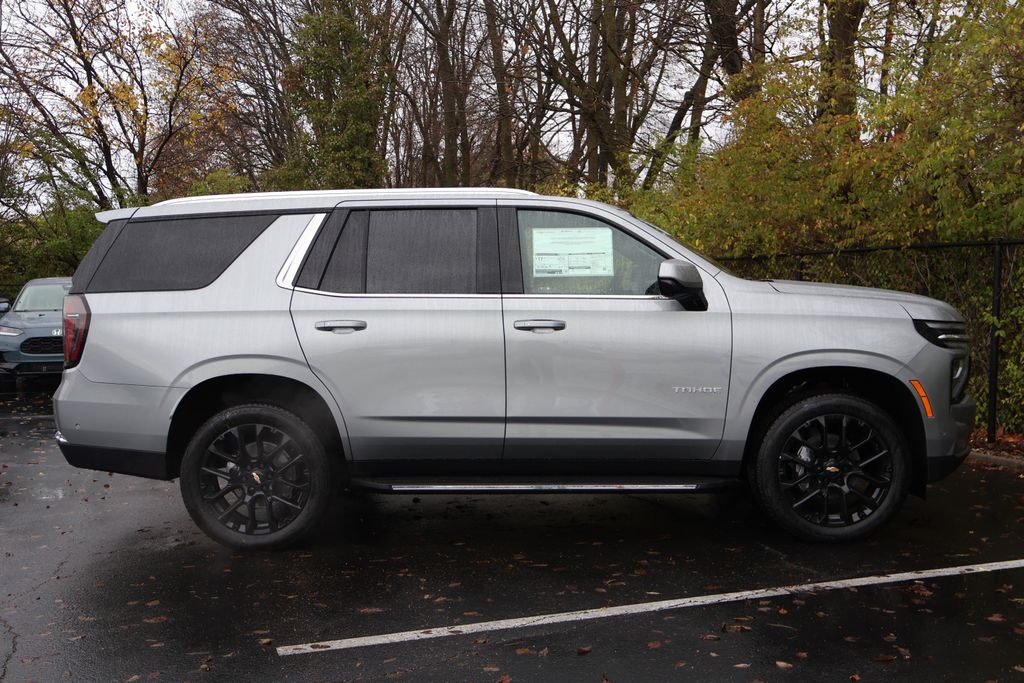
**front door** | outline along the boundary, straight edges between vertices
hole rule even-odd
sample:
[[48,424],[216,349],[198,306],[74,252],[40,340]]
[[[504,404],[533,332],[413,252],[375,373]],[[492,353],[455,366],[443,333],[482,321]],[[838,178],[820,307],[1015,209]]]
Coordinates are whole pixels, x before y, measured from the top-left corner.
[[591,215],[551,210],[501,208],[502,268],[519,269],[502,275],[507,288],[503,299],[507,381],[507,422],[504,469],[510,473],[556,473],[577,475],[622,473],[645,474],[683,472],[712,457],[722,439],[731,356],[730,315],[725,297],[714,278],[702,272],[708,311],[690,311],[657,293],[658,265],[669,256],[622,227]]
[[413,209],[377,205],[336,211],[312,245],[292,300],[292,317],[308,364],[338,400],[349,436],[349,464],[356,475],[471,473],[497,471],[501,459],[505,411],[504,346],[499,292],[495,211],[492,207],[431,205]]

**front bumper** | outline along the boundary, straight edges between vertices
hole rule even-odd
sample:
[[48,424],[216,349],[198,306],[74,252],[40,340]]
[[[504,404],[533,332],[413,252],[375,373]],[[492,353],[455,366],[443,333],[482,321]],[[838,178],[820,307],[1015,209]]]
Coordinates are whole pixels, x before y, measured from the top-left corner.
[[0,362],[0,376],[13,377],[38,376],[53,376],[61,374],[63,370],[63,359],[55,361],[25,362]]
[[927,466],[927,483],[934,483],[948,476],[962,464],[971,450],[970,438],[973,428],[976,411],[976,405],[973,399],[968,396],[958,403],[950,406],[949,425],[945,432],[941,441],[942,449],[933,453],[934,448],[930,450],[926,460]]
[[165,453],[106,448],[92,446],[72,445],[59,431],[54,435],[58,445],[67,462],[75,467],[156,479],[169,480],[177,476],[177,472],[173,470]]

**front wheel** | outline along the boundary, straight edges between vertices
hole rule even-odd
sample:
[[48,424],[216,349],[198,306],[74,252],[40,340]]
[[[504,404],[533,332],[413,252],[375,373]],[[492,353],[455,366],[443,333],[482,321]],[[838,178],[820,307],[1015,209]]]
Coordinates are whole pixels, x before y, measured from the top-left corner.
[[754,463],[748,471],[752,489],[768,513],[779,525],[800,538],[818,541],[842,541],[862,538],[872,533],[892,517],[905,499],[909,486],[908,451],[904,437],[890,417],[874,404],[854,396],[843,394],[823,394],[800,400],[783,412],[767,430]]
[[279,407],[261,404],[249,404],[229,408],[215,415],[199,428],[186,449],[181,465],[180,486],[186,508],[197,525],[212,538],[227,546],[238,549],[264,549],[279,548],[295,542],[308,533],[324,514],[330,497],[330,464],[320,440],[301,418]]

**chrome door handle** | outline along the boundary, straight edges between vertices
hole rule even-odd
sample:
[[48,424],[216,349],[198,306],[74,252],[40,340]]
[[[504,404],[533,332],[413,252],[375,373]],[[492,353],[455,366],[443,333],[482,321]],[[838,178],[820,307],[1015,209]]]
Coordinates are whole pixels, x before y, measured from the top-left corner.
[[518,320],[513,323],[514,328],[518,330],[529,331],[540,333],[549,333],[563,330],[567,327],[565,321],[557,320]]
[[366,329],[367,325],[366,321],[356,320],[332,320],[328,321],[319,321],[315,323],[315,328],[320,331],[331,332],[338,334],[346,334]]

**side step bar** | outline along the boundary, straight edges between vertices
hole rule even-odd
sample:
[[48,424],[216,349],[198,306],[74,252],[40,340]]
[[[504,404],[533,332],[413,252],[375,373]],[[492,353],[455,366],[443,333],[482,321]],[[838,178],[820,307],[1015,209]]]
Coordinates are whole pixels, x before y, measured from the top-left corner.
[[739,483],[739,479],[715,477],[638,478],[607,480],[588,480],[576,478],[548,478],[529,480],[517,477],[505,480],[493,478],[485,479],[439,479],[435,478],[381,479],[355,479],[350,482],[352,487],[387,493],[405,494],[416,493],[592,493],[618,492],[687,492],[691,493],[708,492],[730,488]]

